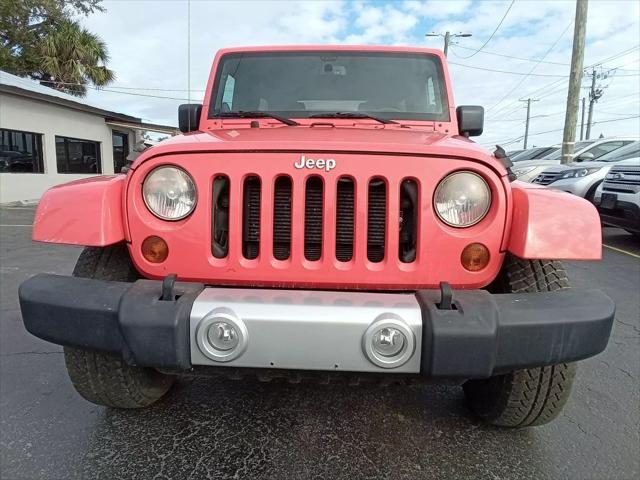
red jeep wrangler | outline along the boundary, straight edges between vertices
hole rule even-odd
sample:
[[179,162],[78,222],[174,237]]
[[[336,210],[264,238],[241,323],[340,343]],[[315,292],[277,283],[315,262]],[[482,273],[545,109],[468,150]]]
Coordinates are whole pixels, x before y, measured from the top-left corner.
[[295,382],[311,377],[381,378],[386,381],[422,379],[453,380],[462,385],[472,410],[490,424],[515,427],[545,424],[557,415],[568,398],[577,361],[597,354],[607,347],[615,306],[602,292],[571,290],[559,259],[594,260],[601,258],[601,228],[596,208],[579,197],[515,181],[502,148],[490,154],[467,138],[483,132],[483,109],[474,105],[455,108],[446,62],[440,51],[419,48],[308,46],[224,49],[215,58],[203,105],[181,105],[179,125],[184,133],[144,152],[123,175],[97,177],[52,188],[41,198],[34,225],[33,240],[86,246],[71,277],[40,274],[21,284],[20,299],[25,327],[36,336],[64,346],[66,365],[75,389],[90,402],[120,408],[144,407],[162,398],[180,372],[210,368],[234,377],[255,373],[261,379],[285,377]]

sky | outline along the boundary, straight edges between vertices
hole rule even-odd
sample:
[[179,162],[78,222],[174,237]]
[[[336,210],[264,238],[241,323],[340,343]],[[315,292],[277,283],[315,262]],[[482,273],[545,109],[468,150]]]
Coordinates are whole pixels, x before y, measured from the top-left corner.
[[[241,0],[230,1],[180,0],[118,0],[102,2],[106,11],[78,19],[82,24],[106,42],[110,55],[109,68],[115,71],[117,81],[100,91],[90,90],[86,100],[102,107],[140,117],[149,122],[176,125],[178,104],[201,100],[216,50],[228,46],[294,44],[368,44],[421,46],[442,48],[443,38],[425,37],[425,33],[472,33],[471,37],[454,39],[448,58],[456,105],[472,104],[485,106],[485,133],[475,141],[488,146],[499,143],[509,149],[521,148],[526,116],[525,104],[521,99],[532,98],[529,147],[555,144],[561,141],[571,57],[575,10],[574,0],[459,0],[334,1],[310,0],[293,1]],[[589,0],[584,66],[597,65],[597,85],[605,90],[594,109],[592,136],[640,135],[640,0]],[[587,96],[591,78],[583,78],[582,96]]]

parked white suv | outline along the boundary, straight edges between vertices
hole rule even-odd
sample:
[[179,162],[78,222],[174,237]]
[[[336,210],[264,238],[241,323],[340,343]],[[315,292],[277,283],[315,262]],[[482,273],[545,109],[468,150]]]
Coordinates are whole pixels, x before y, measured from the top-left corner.
[[622,228],[626,230],[640,238],[640,158],[633,158],[619,162],[613,166],[606,176],[604,181],[596,190],[593,201],[597,208],[604,224]]
[[[598,139],[588,140],[576,143],[574,150],[574,162],[593,161],[612,151],[638,140],[638,138],[628,137],[619,137],[621,138]],[[562,154],[560,149],[549,156],[541,159],[519,162],[514,166],[513,171],[520,181],[530,182],[547,168],[561,163]]]
[[596,189],[601,183],[611,168],[622,160],[640,157],[640,141],[636,141],[601,156],[598,160],[589,162],[576,162],[566,165],[560,165],[548,167],[534,179],[532,183],[549,186],[587,199],[592,200]]

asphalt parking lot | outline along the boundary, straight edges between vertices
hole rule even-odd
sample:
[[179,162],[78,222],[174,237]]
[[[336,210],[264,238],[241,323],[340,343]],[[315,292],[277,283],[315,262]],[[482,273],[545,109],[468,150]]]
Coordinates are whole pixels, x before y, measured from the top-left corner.
[[603,355],[581,362],[573,395],[562,416],[548,426],[521,431],[508,431],[482,426],[465,408],[461,387],[421,386],[383,388],[243,382],[213,378],[183,379],[157,406],[141,411],[116,411],[88,404],[74,392],[66,375],[61,348],[32,337],[23,329],[16,291],[20,282],[39,272],[70,274],[80,248],[30,243],[33,208],[1,208],[0,213],[0,397],[1,439],[0,478],[5,479],[120,479],[329,478],[617,479],[634,479],[640,476],[640,246],[635,238],[621,230],[605,228],[604,261],[566,264],[573,287],[603,289],[617,303],[617,316],[609,346]]

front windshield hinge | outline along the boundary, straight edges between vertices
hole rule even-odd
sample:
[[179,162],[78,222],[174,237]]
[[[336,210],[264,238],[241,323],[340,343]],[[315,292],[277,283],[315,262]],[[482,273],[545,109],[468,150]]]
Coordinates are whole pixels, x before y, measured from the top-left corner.
[[496,144],[496,148],[493,154],[497,159],[501,161],[506,170],[509,181],[512,182],[517,179],[516,175],[512,172],[511,168],[513,164],[509,157],[501,146],[497,145]]

